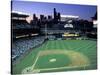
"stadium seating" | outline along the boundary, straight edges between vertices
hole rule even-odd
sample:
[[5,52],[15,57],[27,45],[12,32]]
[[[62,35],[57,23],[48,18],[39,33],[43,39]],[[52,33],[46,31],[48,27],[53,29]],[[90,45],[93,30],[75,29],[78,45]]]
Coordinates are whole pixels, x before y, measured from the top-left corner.
[[43,43],[44,42],[44,38],[42,37],[34,37],[36,38],[33,37],[31,38],[27,38],[19,39],[13,42],[12,51],[12,61],[16,60],[17,58],[28,50],[37,46]]
[[56,37],[52,35],[48,35],[47,38],[50,40],[54,40]]
[[31,25],[27,24],[17,24],[12,28],[19,29],[29,29],[33,28]]

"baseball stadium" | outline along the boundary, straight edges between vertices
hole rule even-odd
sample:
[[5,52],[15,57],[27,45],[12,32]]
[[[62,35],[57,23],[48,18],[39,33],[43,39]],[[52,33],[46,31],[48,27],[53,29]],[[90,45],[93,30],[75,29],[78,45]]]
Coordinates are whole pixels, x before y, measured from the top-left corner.
[[[92,21],[85,20],[81,20],[79,16],[71,15],[61,15],[61,13],[59,12],[57,12],[56,8],[53,8],[53,17],[50,15],[48,15],[48,17],[44,15],[40,15],[40,18],[37,17],[34,13],[32,18],[33,18],[29,24],[28,20],[31,17],[27,14],[14,11],[11,12],[11,23],[12,35],[11,58],[12,70],[12,74],[31,74],[38,73],[51,72],[72,71],[89,70],[93,70],[97,69],[97,28],[95,23],[93,23],[94,19],[96,22],[97,18],[97,14],[95,10],[94,16],[93,14],[91,17]],[[12,1],[12,5],[14,4]]]

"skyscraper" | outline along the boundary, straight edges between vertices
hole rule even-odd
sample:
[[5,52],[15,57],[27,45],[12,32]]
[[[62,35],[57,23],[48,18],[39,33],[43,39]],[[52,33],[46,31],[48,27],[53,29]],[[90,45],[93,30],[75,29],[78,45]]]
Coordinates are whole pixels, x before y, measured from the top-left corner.
[[57,14],[58,18],[59,22],[61,18],[60,12],[58,12],[58,16]]
[[56,8],[54,8],[54,18],[55,22],[57,19],[57,15]]
[[58,23],[56,22],[60,21],[61,18],[60,13],[61,12],[57,12],[55,7],[54,10],[54,23]]
[[36,20],[36,14],[33,14],[33,20]]
[[44,15],[40,15],[40,21],[43,21],[44,17]]

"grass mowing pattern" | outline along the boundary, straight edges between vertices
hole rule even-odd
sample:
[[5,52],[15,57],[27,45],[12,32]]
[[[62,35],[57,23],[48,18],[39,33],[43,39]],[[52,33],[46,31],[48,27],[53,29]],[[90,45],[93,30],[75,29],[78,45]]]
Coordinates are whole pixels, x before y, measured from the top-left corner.
[[33,65],[34,62],[37,54],[39,51],[46,50],[73,50],[81,53],[85,55],[90,59],[91,65],[92,66],[85,68],[88,69],[96,69],[96,64],[97,66],[96,62],[97,64],[96,58],[97,60],[97,45],[96,41],[86,40],[54,40],[52,41],[48,41],[41,46],[32,50],[32,52],[31,52],[24,58],[22,59],[24,60],[19,61],[21,62],[15,65],[11,67],[14,67],[12,69],[13,73],[18,74],[20,74],[23,69],[25,69],[25,68],[30,66]]
[[[44,55],[39,58],[35,66],[35,69],[41,69],[48,68],[52,68],[63,67],[69,65],[70,61],[70,60],[66,55],[62,54],[53,54],[49,55]],[[54,59],[55,57],[56,61],[54,62],[50,62],[50,59]],[[67,59],[67,60],[66,61],[66,59]],[[62,64],[64,65],[61,65]]]

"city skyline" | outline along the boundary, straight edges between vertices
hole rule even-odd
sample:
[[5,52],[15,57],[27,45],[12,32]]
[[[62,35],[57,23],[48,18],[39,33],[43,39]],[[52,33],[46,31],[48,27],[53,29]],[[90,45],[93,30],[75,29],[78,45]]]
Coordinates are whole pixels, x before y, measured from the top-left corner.
[[91,17],[93,17],[97,10],[97,6],[93,6],[92,4],[92,6],[88,5],[82,5],[68,4],[55,3],[51,3],[39,2],[35,2],[21,1],[13,1],[12,4],[12,11],[15,11],[27,13],[32,15],[33,14],[37,14],[35,15],[39,17],[41,13],[42,14],[47,16],[48,15],[53,15],[53,10],[55,7],[57,11],[61,13],[61,15],[74,15],[79,16],[80,19],[91,20]]

